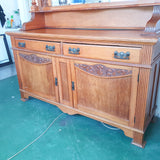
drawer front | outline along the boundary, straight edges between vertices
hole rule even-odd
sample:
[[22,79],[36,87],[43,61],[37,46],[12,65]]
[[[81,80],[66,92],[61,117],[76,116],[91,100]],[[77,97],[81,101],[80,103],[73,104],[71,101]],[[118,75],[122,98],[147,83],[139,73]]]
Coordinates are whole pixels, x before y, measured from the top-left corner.
[[18,48],[30,50],[44,52],[57,54],[61,54],[60,49],[60,43],[54,42],[39,41],[35,40],[30,40],[20,39],[16,39],[16,47]]
[[141,48],[122,47],[107,46],[93,45],[86,45],[74,44],[64,43],[63,46],[64,51],[64,55],[68,56],[72,56],[86,58],[100,59],[107,60],[123,62],[134,63],[139,63],[140,56],[140,52]]

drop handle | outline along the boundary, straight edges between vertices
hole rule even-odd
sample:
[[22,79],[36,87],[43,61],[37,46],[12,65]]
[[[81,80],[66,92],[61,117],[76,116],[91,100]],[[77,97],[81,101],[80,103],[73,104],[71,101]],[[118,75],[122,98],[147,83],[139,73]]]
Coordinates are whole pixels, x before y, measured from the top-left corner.
[[72,91],[76,90],[75,89],[75,85],[73,81],[71,82],[72,84]]
[[26,46],[25,42],[18,42],[18,47],[25,48]]
[[125,52],[127,53],[115,51],[114,54],[114,58],[117,59],[124,59],[129,60],[130,56],[130,52]]
[[73,54],[78,55],[80,54],[80,48],[75,49],[77,48],[71,48],[70,46],[68,50],[69,54]]
[[46,45],[46,51],[53,51],[54,53],[55,49],[55,46],[52,46]]
[[55,78],[55,86],[58,86],[58,80],[59,79]]

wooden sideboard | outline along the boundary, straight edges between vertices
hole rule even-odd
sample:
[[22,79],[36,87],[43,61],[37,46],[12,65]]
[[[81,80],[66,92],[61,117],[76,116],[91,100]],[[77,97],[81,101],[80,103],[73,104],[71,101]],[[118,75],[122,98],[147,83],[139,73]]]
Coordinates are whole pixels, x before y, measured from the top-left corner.
[[32,4],[32,20],[24,24],[21,31],[11,32],[7,32],[11,37],[21,96],[23,101],[27,100],[29,96],[34,97],[55,105],[60,108],[63,112],[70,114],[80,114],[122,129],[126,136],[133,138],[133,144],[144,147],[144,142],[143,137],[148,125],[153,118],[156,107],[156,101],[157,91],[160,74],[160,52],[159,29],[158,24],[160,17],[160,4],[156,1],[150,0],[147,2],[140,0],[139,3],[133,2],[118,3],[87,4],[71,6],[50,7],[47,5],[43,6],[42,3],[37,6],[34,0]]

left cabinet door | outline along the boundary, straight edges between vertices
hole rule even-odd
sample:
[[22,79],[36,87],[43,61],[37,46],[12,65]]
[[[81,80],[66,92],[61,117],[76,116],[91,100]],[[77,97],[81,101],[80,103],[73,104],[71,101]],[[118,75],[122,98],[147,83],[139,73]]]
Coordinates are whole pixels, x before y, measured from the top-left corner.
[[36,96],[41,96],[39,97],[44,98],[58,102],[59,101],[58,96],[58,90],[55,64],[55,60],[54,58],[49,56],[25,52],[18,52],[17,56],[18,60],[20,74],[22,82],[22,90],[26,91]]

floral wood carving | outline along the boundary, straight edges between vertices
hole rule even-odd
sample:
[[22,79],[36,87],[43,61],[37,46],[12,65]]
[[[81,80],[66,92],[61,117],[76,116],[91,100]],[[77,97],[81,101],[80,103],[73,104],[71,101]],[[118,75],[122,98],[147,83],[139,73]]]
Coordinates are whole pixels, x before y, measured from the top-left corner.
[[99,76],[102,77],[115,77],[122,76],[131,75],[132,73],[132,71],[131,70],[119,69],[113,68],[109,68],[103,65],[99,64],[93,65],[79,64],[74,64],[76,68],[77,67],[82,70],[93,75]]
[[32,63],[41,64],[46,64],[51,63],[51,59],[50,59],[39,57],[38,56],[33,54],[29,55],[24,54],[20,53],[19,55],[21,55],[19,56],[26,60]]

